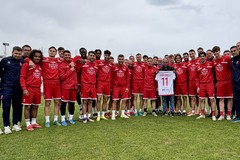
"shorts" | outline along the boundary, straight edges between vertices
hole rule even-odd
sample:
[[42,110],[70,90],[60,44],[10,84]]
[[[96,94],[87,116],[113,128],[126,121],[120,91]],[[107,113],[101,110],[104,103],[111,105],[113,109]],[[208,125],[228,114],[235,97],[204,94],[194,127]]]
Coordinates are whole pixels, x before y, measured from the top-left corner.
[[98,81],[97,86],[97,95],[103,95],[110,96],[110,82],[106,82]]
[[144,89],[144,81],[136,81],[132,83],[132,94],[139,94],[143,95]]
[[189,89],[188,87],[189,91],[189,96],[194,96],[198,95],[197,90],[197,88],[196,81],[189,81]]
[[144,90],[143,99],[145,99],[156,100],[157,98],[156,92],[157,94],[156,90]]
[[129,98],[128,96],[128,92],[126,92],[126,87],[122,86],[124,87],[115,87],[117,86],[113,87],[112,96],[112,100],[117,100],[121,99],[125,100]]
[[216,90],[217,99],[218,98],[233,98],[232,85],[232,81],[218,81],[216,87],[217,85]]
[[184,84],[176,84],[175,87],[175,96],[187,96],[188,94],[188,92],[187,83],[182,83]]
[[87,84],[82,84],[81,87],[81,99],[89,99],[96,100],[96,87],[95,85]]
[[53,83],[55,82],[51,83],[46,83],[48,82],[44,83],[44,99],[47,100],[52,100],[52,98],[55,99],[61,99],[61,88],[60,83]]
[[28,92],[29,93],[28,96],[23,95],[22,100],[22,104],[25,105],[40,105],[41,103],[41,91],[40,87],[27,87],[26,89]]
[[210,98],[214,98],[214,94],[215,96],[214,91],[215,93],[214,87],[214,83],[210,82],[212,83],[204,83],[200,84],[199,91],[199,97],[200,99],[204,99],[208,97]]
[[61,101],[66,102],[75,102],[76,100],[76,94],[77,90],[75,89],[62,89],[62,92]]

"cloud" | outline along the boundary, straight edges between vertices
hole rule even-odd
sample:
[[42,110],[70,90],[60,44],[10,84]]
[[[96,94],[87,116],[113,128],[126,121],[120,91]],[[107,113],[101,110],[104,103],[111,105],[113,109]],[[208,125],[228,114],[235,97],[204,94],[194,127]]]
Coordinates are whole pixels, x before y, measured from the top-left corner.
[[163,6],[172,5],[179,4],[180,2],[180,0],[148,0],[149,3],[153,5],[159,6]]

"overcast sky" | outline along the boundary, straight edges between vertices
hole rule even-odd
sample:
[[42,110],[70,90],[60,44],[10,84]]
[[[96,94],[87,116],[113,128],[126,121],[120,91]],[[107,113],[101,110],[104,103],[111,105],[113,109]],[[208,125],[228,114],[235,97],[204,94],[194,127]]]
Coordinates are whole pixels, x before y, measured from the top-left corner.
[[74,56],[80,47],[84,47],[88,50],[94,50],[98,48],[103,50],[108,49],[112,52],[115,57],[120,53],[127,55],[133,54],[134,55],[139,52],[143,54],[160,56],[171,53],[182,53],[195,48],[202,47],[206,50],[211,48],[215,45],[219,45],[223,51],[240,41],[240,0],[154,0],[50,0],[46,1],[36,0],[0,0],[0,39],[1,45],[0,52],[5,51],[2,42],[7,42],[11,44],[7,49],[9,55],[13,46],[17,45],[21,46],[28,43],[33,48],[42,49],[47,56],[47,49],[51,46],[57,47],[62,46],[66,49],[70,49]]

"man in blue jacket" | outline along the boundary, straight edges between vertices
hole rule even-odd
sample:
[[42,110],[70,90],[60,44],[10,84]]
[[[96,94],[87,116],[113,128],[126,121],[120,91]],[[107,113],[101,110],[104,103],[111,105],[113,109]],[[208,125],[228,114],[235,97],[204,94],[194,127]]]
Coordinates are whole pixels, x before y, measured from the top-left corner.
[[11,129],[10,128],[10,108],[12,103],[13,115],[13,126],[12,130],[19,131],[22,129],[17,124],[19,120],[19,110],[21,107],[21,101],[22,90],[20,86],[19,80],[22,63],[21,59],[22,55],[22,50],[19,46],[14,46],[12,52],[12,56],[7,57],[2,59],[0,63],[0,68],[1,86],[0,84],[1,92],[2,103],[3,113],[4,133],[7,134],[12,133]]
[[230,49],[231,53],[233,57],[232,58],[232,78],[233,96],[233,108],[235,109],[236,115],[236,117],[230,122],[237,123],[235,122],[240,122],[240,58],[239,51],[237,47],[238,46],[232,46]]

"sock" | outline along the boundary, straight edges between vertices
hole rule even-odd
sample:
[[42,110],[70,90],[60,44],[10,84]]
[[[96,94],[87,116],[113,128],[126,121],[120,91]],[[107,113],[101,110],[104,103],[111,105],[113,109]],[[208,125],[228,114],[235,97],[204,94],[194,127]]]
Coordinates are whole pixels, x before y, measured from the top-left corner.
[[142,112],[142,109],[139,109],[139,112]]
[[192,113],[195,113],[195,110],[192,110]]
[[102,116],[105,116],[105,111],[102,111]]
[[65,121],[65,115],[63,116],[61,116],[61,120],[62,122]]
[[205,114],[205,109],[202,109],[201,111],[201,115],[204,116]]
[[186,110],[183,110],[183,113],[186,113]]
[[99,118],[100,116],[100,111],[97,112],[98,116]]
[[36,118],[32,118],[31,121],[32,124],[36,124]]
[[112,110],[112,116],[116,117],[115,116],[115,110]]
[[86,113],[85,115],[84,113],[83,118],[86,119],[87,117]]
[[134,112],[137,113],[137,109],[136,108]]
[[26,126],[32,125],[30,123],[30,119],[25,119]]
[[45,118],[46,122],[50,122],[50,116],[45,116]]
[[73,115],[70,114],[69,116],[69,120],[72,120],[73,119]]
[[179,113],[181,113],[181,110],[178,110]]
[[216,111],[212,111],[212,116],[215,116],[216,114],[215,115]]
[[220,116],[223,116],[223,111],[220,111]]
[[151,111],[156,113],[156,110],[154,109]]
[[54,121],[58,121],[58,115],[54,115]]
[[127,113],[130,113],[130,110],[127,110]]
[[89,119],[91,116],[91,114],[88,114],[87,118]]
[[231,111],[227,111],[227,116],[230,116],[231,115]]
[[122,110],[121,113],[123,116],[125,114],[125,110]]

